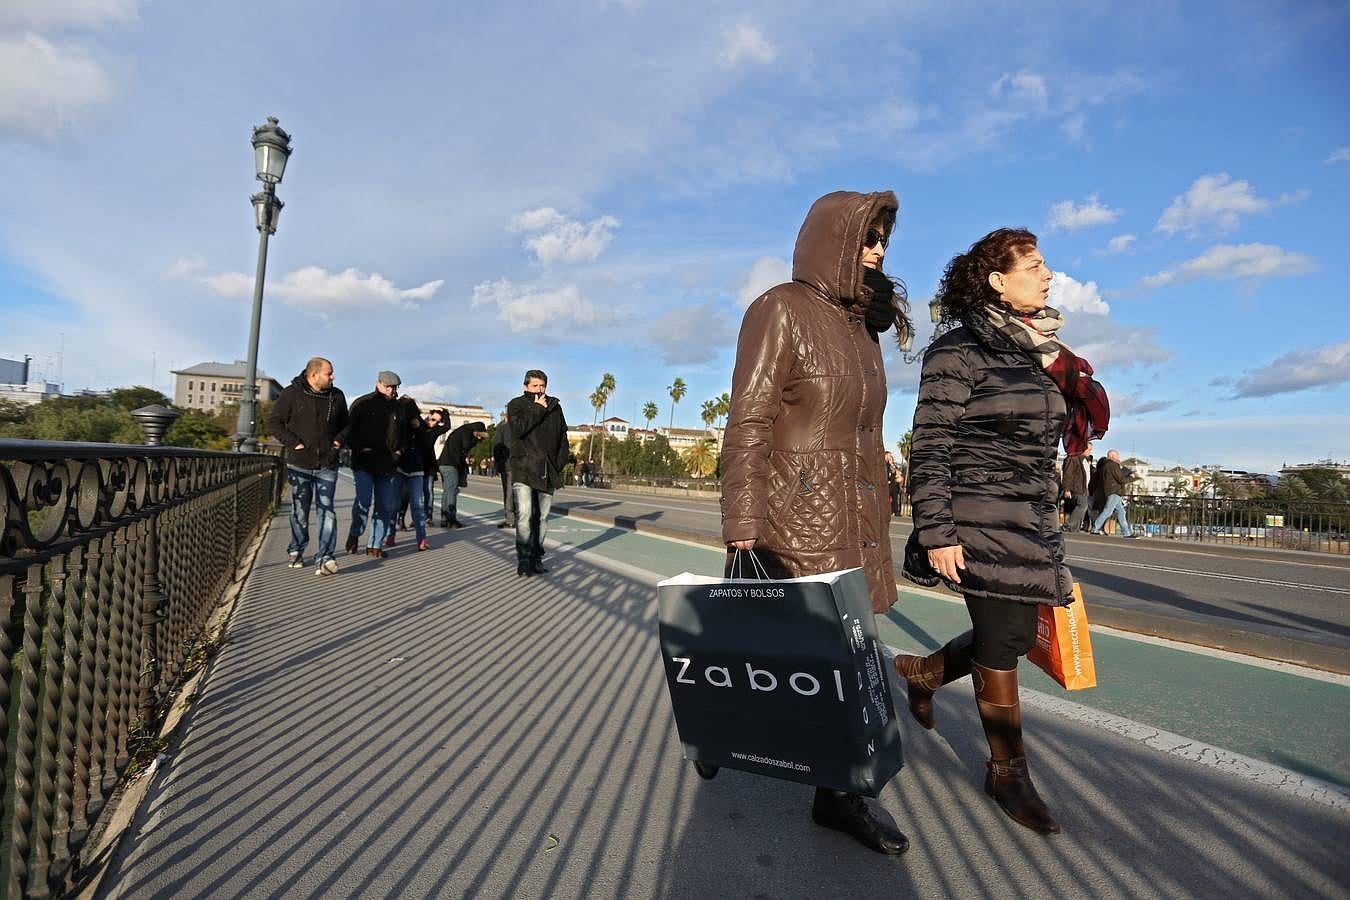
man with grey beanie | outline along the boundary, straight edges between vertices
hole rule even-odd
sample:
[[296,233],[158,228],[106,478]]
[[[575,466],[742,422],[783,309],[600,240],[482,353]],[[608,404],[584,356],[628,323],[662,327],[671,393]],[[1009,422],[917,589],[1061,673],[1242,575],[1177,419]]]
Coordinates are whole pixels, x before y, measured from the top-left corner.
[[352,520],[346,547],[347,553],[356,553],[373,503],[374,517],[366,547],[367,554],[378,558],[384,556],[385,538],[393,534],[393,521],[400,503],[401,485],[398,462],[402,452],[407,412],[403,404],[398,402],[398,390],[401,380],[396,373],[386,370],[378,373],[375,390],[358,398],[351,404],[348,424],[340,439],[343,445],[350,448],[356,495],[352,510]]

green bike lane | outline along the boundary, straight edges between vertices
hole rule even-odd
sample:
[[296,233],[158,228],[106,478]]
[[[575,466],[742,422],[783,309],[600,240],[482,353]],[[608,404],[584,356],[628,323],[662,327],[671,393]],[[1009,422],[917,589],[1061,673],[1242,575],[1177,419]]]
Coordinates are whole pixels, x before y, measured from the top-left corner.
[[[1311,780],[1293,789],[1306,795],[1320,794],[1323,781],[1334,789],[1333,800],[1344,807],[1350,790],[1350,678],[1127,634],[1091,626],[1098,687],[1069,693],[1029,662],[1020,667],[1022,685],[1029,690],[1023,701],[1129,736],[1168,752],[1231,771],[1240,776],[1289,788],[1283,769]],[[725,555],[712,548],[593,523],[574,515],[550,520],[549,538],[573,550],[665,578],[685,571],[720,576]],[[963,604],[937,594],[902,586],[897,604],[876,622],[883,643],[908,651],[930,651],[970,626]],[[460,494],[463,511],[500,521],[501,505]],[[1231,754],[1239,754],[1273,769],[1265,770]]]

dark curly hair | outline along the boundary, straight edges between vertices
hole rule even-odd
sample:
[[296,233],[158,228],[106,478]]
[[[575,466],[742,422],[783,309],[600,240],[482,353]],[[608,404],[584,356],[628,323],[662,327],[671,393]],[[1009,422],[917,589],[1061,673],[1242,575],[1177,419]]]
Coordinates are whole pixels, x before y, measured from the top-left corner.
[[981,307],[999,302],[1000,296],[989,283],[989,275],[994,272],[1006,272],[1011,270],[1019,258],[1037,246],[1037,236],[1025,228],[1001,228],[989,233],[971,246],[967,252],[958,255],[949,262],[938,285],[932,304],[936,311],[937,331],[942,332],[958,324],[971,312]]

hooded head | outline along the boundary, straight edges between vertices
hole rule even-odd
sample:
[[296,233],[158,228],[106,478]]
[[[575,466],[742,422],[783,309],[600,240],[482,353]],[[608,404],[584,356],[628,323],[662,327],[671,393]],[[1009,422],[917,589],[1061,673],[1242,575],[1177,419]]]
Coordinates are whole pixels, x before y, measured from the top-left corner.
[[794,251],[792,277],[794,281],[806,283],[841,305],[850,305],[857,301],[864,302],[862,254],[864,240],[869,227],[880,218],[891,230],[898,210],[898,202],[893,192],[860,193],[842,191],[824,195],[812,205],[800,230]]

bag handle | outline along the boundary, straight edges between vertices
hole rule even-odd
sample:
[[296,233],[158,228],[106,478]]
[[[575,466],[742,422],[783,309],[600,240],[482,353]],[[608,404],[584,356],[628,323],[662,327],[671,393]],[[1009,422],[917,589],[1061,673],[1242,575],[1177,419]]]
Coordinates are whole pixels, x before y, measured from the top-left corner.
[[743,577],[741,558],[743,553],[749,558],[751,565],[750,579],[755,579],[769,581],[773,580],[753,550],[743,551],[738,548],[734,550],[731,571],[731,578],[738,578]]

